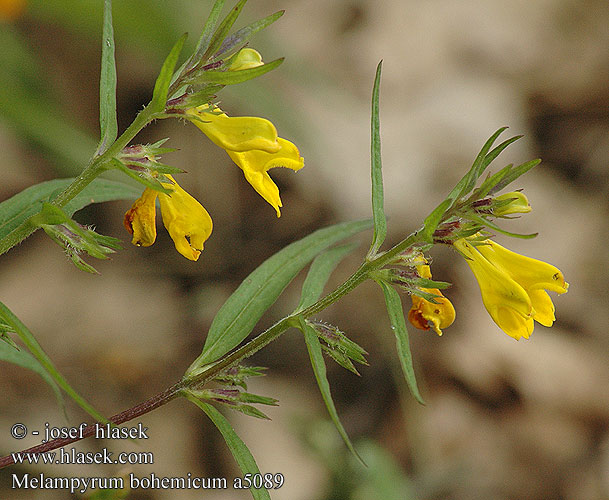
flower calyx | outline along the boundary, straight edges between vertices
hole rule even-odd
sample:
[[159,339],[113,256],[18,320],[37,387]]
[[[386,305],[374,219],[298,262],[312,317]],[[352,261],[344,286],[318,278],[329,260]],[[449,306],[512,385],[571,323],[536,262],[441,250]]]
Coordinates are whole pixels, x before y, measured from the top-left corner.
[[274,406],[278,406],[278,400],[270,397],[261,396],[246,392],[235,386],[228,385],[215,388],[197,389],[186,389],[186,391],[196,398],[204,401],[218,403],[232,409],[253,417],[270,420],[268,416],[251,404],[260,404]]
[[306,320],[306,323],[312,327],[316,333],[323,351],[336,362],[344,368],[359,376],[359,373],[353,364],[352,360],[363,365],[369,365],[365,357],[368,353],[360,346],[348,338],[339,328],[321,321],[315,320]]
[[82,259],[81,254],[85,253],[92,257],[99,259],[109,259],[108,255],[121,248],[120,241],[115,238],[98,234],[92,227],[82,225],[73,220],[60,208],[50,203],[44,203],[40,213],[30,218],[30,222],[41,228],[58,244],[63,247],[67,255],[78,268],[86,272],[99,274],[96,270]]
[[175,148],[165,148],[159,147],[168,139],[164,139],[151,145],[143,145],[139,144],[126,147],[121,152],[112,162],[112,166],[122,171],[137,181],[152,189],[168,194],[172,191],[163,186],[162,182],[170,182],[166,176],[166,174],[184,173],[181,169],[160,163],[158,160],[161,154],[163,154],[175,151]]

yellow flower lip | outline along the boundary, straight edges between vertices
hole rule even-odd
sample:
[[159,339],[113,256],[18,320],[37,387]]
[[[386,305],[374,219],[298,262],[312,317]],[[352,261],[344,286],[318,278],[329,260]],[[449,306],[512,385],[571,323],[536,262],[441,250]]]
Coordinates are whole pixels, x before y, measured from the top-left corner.
[[550,264],[515,253],[488,239],[474,246],[466,239],[462,239],[454,241],[454,246],[465,258],[478,282],[485,307],[494,321],[503,331],[517,340],[523,337],[528,339],[533,330],[535,320],[548,328],[555,321],[554,306],[546,290],[554,291],[560,294],[567,292],[568,286],[561,271]]
[[[442,329],[448,327],[454,322],[456,315],[454,307],[448,299],[444,297],[439,289],[431,289],[421,288],[421,291],[435,295],[434,303],[416,295],[412,295],[412,299],[413,305],[409,312],[408,317],[409,322],[418,329],[426,330],[433,329],[440,337],[442,334]],[[418,260],[422,263],[416,266],[418,274],[423,278],[430,279],[432,278],[430,267],[421,256]]]
[[296,171],[301,169],[304,165],[304,161],[295,145],[289,141],[278,136],[275,127],[270,121],[256,117],[229,117],[218,108],[204,105],[186,111],[192,122],[216,144],[226,150],[230,157],[242,170],[246,179],[252,186],[276,211],[278,217],[280,217],[282,204],[278,187],[267,173],[271,168],[284,167]]
[[213,226],[212,220],[205,208],[195,199],[178,185],[171,175],[164,174],[171,181],[161,183],[164,188],[172,190],[171,194],[166,194],[147,188],[139,199],[135,201],[131,209],[125,213],[124,224],[127,230],[133,235],[132,244],[139,246],[149,246],[153,244],[156,238],[156,228],[155,224],[156,212],[156,200],[158,196],[164,225],[169,233],[178,252],[190,260],[197,261],[203,249],[203,244],[210,236]]

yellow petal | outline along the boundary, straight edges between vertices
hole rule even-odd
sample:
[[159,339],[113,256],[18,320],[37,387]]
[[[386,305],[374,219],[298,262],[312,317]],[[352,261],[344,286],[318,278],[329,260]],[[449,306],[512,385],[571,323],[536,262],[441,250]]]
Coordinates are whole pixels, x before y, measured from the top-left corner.
[[163,187],[174,190],[169,194],[159,193],[159,200],[164,224],[174,243],[177,251],[190,260],[197,261],[205,242],[211,234],[213,225],[212,220],[205,208],[194,198],[179,186],[170,175],[165,175],[175,184],[163,183]]
[[534,328],[534,323],[532,318],[525,318],[510,308],[498,307],[491,316],[497,325],[507,334],[517,340],[524,337],[524,338],[528,339]]
[[296,171],[300,169],[304,166],[304,161],[295,145],[289,141],[278,137],[278,142],[280,145],[280,150],[274,153],[270,153],[259,150],[252,150],[244,152],[239,152],[227,151],[232,160],[242,169],[247,180],[264,199],[275,208],[278,218],[280,215],[280,208],[282,205],[279,193],[279,189],[267,173],[269,169],[277,167],[284,167]]
[[542,289],[554,291],[560,294],[565,293],[568,288],[568,283],[565,282],[564,277],[559,269],[545,262],[530,258],[511,251],[505,248],[491,240],[487,240],[488,245],[481,245],[477,247],[480,253],[489,261],[502,270],[528,291],[536,289]]
[[158,192],[146,187],[141,197],[134,202],[131,209],[126,212],[124,218],[124,227],[133,235],[132,244],[139,246],[149,246],[153,244],[156,238],[156,227],[155,222],[156,212],[156,208],[155,204]]
[[450,326],[454,321],[456,315],[455,310],[451,302],[445,297],[441,293],[438,289],[422,289],[423,291],[440,296],[433,299],[438,303],[433,303],[419,296],[412,295],[412,299],[413,305],[409,312],[408,317],[411,324],[420,329],[427,330],[431,328],[440,336],[442,335],[442,329]]
[[555,308],[547,292],[543,290],[529,290],[528,293],[532,303],[535,312],[534,316],[534,320],[547,327],[551,327],[555,319]]
[[263,65],[262,57],[260,53],[253,49],[249,48],[243,48],[237,55],[233,60],[230,66],[229,71],[237,71],[254,68]]
[[218,146],[228,151],[241,152],[247,151],[252,149],[261,150],[271,153],[279,151],[281,147],[277,140],[277,132],[275,126],[268,120],[257,117],[229,117],[217,107],[211,109],[207,104],[186,111],[187,114],[196,118],[190,120]]
[[531,300],[525,290],[504,271],[493,265],[495,263],[486,259],[480,251],[487,246],[483,245],[474,247],[464,239],[454,241],[454,245],[464,256],[478,282],[483,302],[490,316],[503,331],[514,338],[528,337],[532,331],[532,321],[528,321],[533,317],[534,312]]

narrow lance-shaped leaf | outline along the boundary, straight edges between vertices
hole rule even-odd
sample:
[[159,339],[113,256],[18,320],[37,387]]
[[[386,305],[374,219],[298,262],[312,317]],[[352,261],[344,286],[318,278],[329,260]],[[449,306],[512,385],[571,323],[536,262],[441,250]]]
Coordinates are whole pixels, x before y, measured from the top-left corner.
[[[171,84],[173,84],[179,76],[183,76],[184,72],[192,68],[198,60],[203,54],[207,48],[222,9],[225,3],[225,0],[216,0],[207,19],[193,54],[182,64],[177,72],[175,72],[171,80]],[[174,97],[177,88],[173,88],[171,97]]]
[[365,465],[363,461],[354,448],[340,420],[332,398],[329,384],[326,373],[326,367],[321,346],[314,328],[306,323],[304,319],[300,318],[300,328],[303,333],[311,361],[311,364],[323,399],[331,418],[339,433],[349,450]]
[[113,143],[117,136],[118,130],[116,111],[116,88],[117,82],[115,62],[115,51],[114,36],[112,22],[112,5],[111,0],[104,0],[103,34],[102,41],[102,51],[100,85],[100,123],[101,139],[98,147],[97,154],[102,154]]
[[446,199],[435,208],[429,216],[425,219],[424,224],[422,231],[422,236],[424,240],[429,243],[433,243],[433,235],[437,227],[441,222],[446,211],[452,204],[452,200]]
[[203,56],[204,61],[208,60],[221,46],[228,35],[229,32],[242,10],[247,0],[240,0],[224,19],[214,33]]
[[268,259],[249,275],[221,308],[212,323],[202,353],[192,365],[191,369],[198,367],[216,360],[238,345],[252,330],[262,315],[274,302],[299,271],[319,253],[333,244],[370,227],[370,221],[356,221],[339,224],[319,230],[304,238],[289,245]]
[[220,14],[225,3],[225,0],[216,0],[212,8],[197,44],[194,55],[201,56],[206,52],[218,21]]
[[[0,203],[0,238],[4,238],[27,219],[36,214],[41,210],[43,202],[52,200],[55,196],[64,190],[74,179],[56,179],[50,181],[46,181],[27,188],[14,196]],[[76,211],[92,203],[102,202],[123,199],[135,199],[141,194],[139,188],[119,182],[97,178],[64,207],[64,211],[70,216]]]
[[469,192],[475,185],[479,176],[483,174],[484,169],[490,162],[485,164],[485,159],[490,149],[500,134],[508,128],[506,127],[502,127],[493,134],[485,143],[473,163],[470,169],[463,178],[464,182],[457,191],[455,187],[448,197],[455,199],[455,200],[460,198]]
[[0,302],[0,316],[5,323],[8,324],[19,337],[49,375],[79,406],[95,419],[101,422],[108,423],[109,421],[72,388],[71,386],[59,372],[37,341],[33,334],[29,330],[10,310],[7,306]]
[[510,232],[503,229],[491,221],[485,218],[475,214],[471,214],[470,216],[472,220],[488,227],[500,233],[513,237],[524,239],[531,239],[537,237],[538,233],[523,234]]
[[[459,198],[471,190],[471,189],[476,183],[477,179],[476,175],[488,152],[499,135],[508,128],[506,127],[502,127],[493,134],[486,142],[477,156],[471,168],[460,180],[450,192],[446,199],[451,201],[451,205]],[[481,176],[482,172],[479,173]]]
[[40,375],[51,388],[55,394],[58,403],[60,407],[64,408],[64,403],[62,395],[57,385],[38,360],[35,359],[30,353],[23,350],[18,350],[10,345],[5,341],[0,340],[0,360],[12,363],[35,372]]
[[156,81],[150,106],[153,112],[160,112],[164,110],[168,95],[168,91],[176,65],[187,37],[187,34],[183,34],[181,38],[175,43],[166,59],[165,59],[158,77]]
[[216,60],[223,58],[225,55],[230,53],[238,47],[243,45],[256,33],[267,27],[279,19],[283,15],[285,11],[282,10],[255,22],[239,30],[227,38],[226,39],[216,54],[214,54],[213,59]]
[[312,263],[302,288],[301,299],[296,311],[300,311],[308,307],[318,300],[332,272],[344,257],[353,251],[358,245],[354,243],[333,248],[317,256]]
[[397,349],[398,355],[406,381],[411,392],[415,398],[419,403],[424,404],[424,400],[420,394],[416,381],[413,364],[412,356],[410,350],[408,335],[404,315],[402,303],[398,292],[389,284],[379,280],[379,282],[384,294],[387,310],[393,331],[396,337]]
[[510,171],[495,187],[490,190],[489,194],[493,194],[499,191],[504,188],[519,177],[533,168],[538,165],[541,161],[541,159],[535,159],[524,163],[510,170]]
[[[243,475],[248,474],[252,475],[261,474],[255,460],[250,451],[245,444],[233,429],[229,421],[213,406],[198,399],[191,395],[185,395],[189,400],[204,411],[220,432],[239,467]],[[252,486],[250,491],[254,500],[270,500],[270,495],[265,487],[258,489]]]
[[204,71],[198,74],[197,76],[187,80],[186,83],[191,84],[197,84],[210,83],[215,84],[230,85],[244,82],[260,76],[278,67],[284,61],[284,57],[253,68],[236,71]]
[[382,60],[377,67],[372,96],[371,127],[371,168],[372,190],[372,206],[374,225],[374,231],[372,244],[368,256],[374,256],[383,243],[387,233],[386,218],[384,211],[384,201],[381,154],[380,124],[379,109],[379,101],[380,85],[382,65]]

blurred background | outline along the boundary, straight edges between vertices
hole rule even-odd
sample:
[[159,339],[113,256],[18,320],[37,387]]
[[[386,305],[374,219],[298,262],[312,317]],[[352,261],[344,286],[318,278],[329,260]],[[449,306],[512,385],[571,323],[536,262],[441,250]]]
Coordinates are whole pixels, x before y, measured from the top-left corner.
[[[541,156],[543,163],[515,184],[530,198],[532,213],[505,226],[515,232],[540,232],[535,240],[496,239],[512,249],[559,266],[571,286],[568,294],[554,298],[558,319],[551,329],[537,325],[530,340],[517,342],[500,331],[484,311],[476,281],[463,260],[446,247],[432,250],[434,277],[455,283],[447,293],[457,310],[457,320],[441,337],[411,328],[411,346],[426,407],[417,404],[400,381],[394,341],[378,287],[366,283],[320,316],[368,349],[370,365],[357,377],[328,360],[328,373],[341,419],[369,467],[364,468],[349,455],[328,419],[299,333],[291,332],[253,357],[251,363],[269,367],[267,376],[250,383],[249,391],[280,399],[280,407],[265,409],[272,423],[230,413],[229,418],[255,456],[262,472],[283,473],[286,485],[271,494],[274,499],[304,500],[515,499],[599,500],[609,498],[609,252],[609,87],[609,4],[604,0],[477,1],[473,0],[251,0],[236,28],[284,8],[284,17],[250,42],[269,61],[285,55],[286,61],[276,72],[220,93],[222,108],[231,115],[257,115],[271,119],[281,135],[297,144],[306,162],[301,172],[275,170],[270,173],[280,187],[284,206],[281,219],[252,189],[229,158],[193,126],[166,120],[149,127],[137,138],[142,144],[170,136],[168,146],[180,149],[162,160],[189,172],[179,182],[203,203],[214,219],[214,231],[198,263],[180,257],[162,227],[152,248],[134,248],[121,222],[131,200],[92,206],[76,214],[78,222],[96,225],[99,232],[121,238],[125,247],[110,260],[93,262],[101,276],[80,273],[42,231],[0,258],[0,297],[34,333],[66,378],[102,412],[114,415],[173,384],[199,353],[214,314],[244,277],[275,251],[325,225],[369,216],[369,102],[376,63],[382,58],[381,129],[389,245],[413,231],[463,174],[487,138],[500,126],[510,125],[509,133],[525,135],[496,160],[495,169]],[[95,148],[98,135],[98,91],[102,0],[0,0],[0,99],[1,201],[38,182],[79,172]],[[151,438],[138,444],[87,440],[77,450],[152,451],[155,466],[17,466],[0,471],[0,498],[69,499],[65,491],[11,491],[11,475],[115,476],[132,471],[135,475],[233,477],[240,475],[221,437],[198,409],[179,400],[141,418]],[[114,0],[114,17],[117,52],[119,127],[122,131],[148,101],[161,63],[178,36],[187,31],[194,46],[212,1]],[[38,439],[15,442],[7,431],[15,421],[34,427],[68,425],[50,390],[37,375],[4,362],[0,372],[0,447],[2,454],[39,443]],[[129,499],[249,498],[248,491],[133,491]],[[258,333],[296,306],[302,275],[259,322]],[[331,285],[347,277],[367,250],[370,234],[364,234],[359,251],[335,272]],[[90,419],[68,403],[70,426]]]

